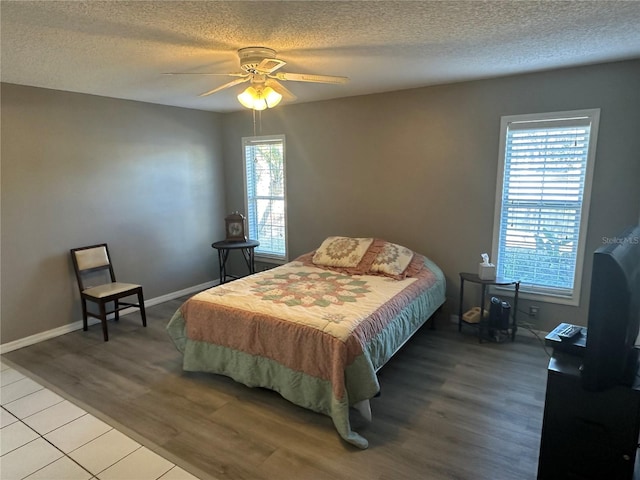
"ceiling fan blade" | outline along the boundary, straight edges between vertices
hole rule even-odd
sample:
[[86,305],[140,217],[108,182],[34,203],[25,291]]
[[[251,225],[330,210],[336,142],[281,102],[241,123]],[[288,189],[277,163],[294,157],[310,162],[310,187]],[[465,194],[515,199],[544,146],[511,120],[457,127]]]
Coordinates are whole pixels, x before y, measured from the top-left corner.
[[198,96],[202,97],[207,96],[215,93],[222,90],[239,84],[245,82],[249,81],[251,77],[247,76],[246,78],[240,78],[227,83],[213,89],[209,91],[203,93]]
[[264,58],[258,65],[255,69],[258,72],[262,74],[270,74],[283,67],[287,63],[283,61],[275,58]]
[[268,76],[275,78],[279,80],[284,80],[308,82],[320,83],[341,84],[347,83],[350,80],[346,77],[325,75],[309,74],[305,74],[284,72],[280,72]]
[[267,79],[265,82],[265,86],[271,87],[273,90],[283,96],[287,100],[292,101],[297,99],[297,97],[279,82],[273,79]]
[[216,76],[225,76],[246,77],[251,74],[246,73],[211,73],[189,72],[163,72],[162,75],[193,75]]

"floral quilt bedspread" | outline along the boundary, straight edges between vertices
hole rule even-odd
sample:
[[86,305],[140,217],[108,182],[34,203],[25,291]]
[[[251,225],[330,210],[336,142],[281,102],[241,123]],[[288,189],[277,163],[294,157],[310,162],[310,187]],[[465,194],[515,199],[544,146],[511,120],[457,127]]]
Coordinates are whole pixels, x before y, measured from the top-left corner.
[[444,279],[441,271],[426,258],[425,267],[416,277],[399,280],[373,275],[351,275],[315,267],[296,261],[201,292],[185,302],[170,321],[167,330],[177,347],[184,354],[183,369],[194,371],[207,371],[227,375],[247,385],[271,388],[294,403],[331,416],[338,431],[345,440],[361,448],[367,448],[368,442],[349,427],[349,406],[372,397],[380,390],[375,372],[395,351],[444,301]]

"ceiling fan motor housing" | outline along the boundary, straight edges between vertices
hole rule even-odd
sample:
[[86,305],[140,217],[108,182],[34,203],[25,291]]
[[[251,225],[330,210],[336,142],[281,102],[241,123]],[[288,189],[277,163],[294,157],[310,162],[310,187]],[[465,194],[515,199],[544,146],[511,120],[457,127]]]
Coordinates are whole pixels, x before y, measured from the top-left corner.
[[[272,49],[264,47],[246,47],[238,50],[238,53],[242,70],[249,73],[257,73],[257,67],[266,59],[274,59],[274,64],[279,66],[282,62],[276,60],[276,51]],[[263,70],[266,65],[262,65]]]

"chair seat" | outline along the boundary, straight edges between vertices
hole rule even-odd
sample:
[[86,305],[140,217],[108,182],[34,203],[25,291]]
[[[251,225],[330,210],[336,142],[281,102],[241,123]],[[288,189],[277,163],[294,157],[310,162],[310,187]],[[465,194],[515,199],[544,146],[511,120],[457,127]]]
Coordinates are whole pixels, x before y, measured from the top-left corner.
[[129,290],[133,290],[140,287],[140,285],[134,284],[115,282],[106,284],[100,285],[89,288],[83,291],[83,294],[96,298],[103,298],[112,295],[124,292]]

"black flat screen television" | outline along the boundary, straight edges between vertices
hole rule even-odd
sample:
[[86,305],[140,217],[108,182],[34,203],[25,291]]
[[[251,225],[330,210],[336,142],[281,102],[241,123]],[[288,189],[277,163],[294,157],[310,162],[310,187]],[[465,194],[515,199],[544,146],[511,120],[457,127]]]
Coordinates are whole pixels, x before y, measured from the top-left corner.
[[582,369],[582,383],[584,388],[590,390],[603,390],[616,385],[632,385],[637,374],[638,352],[636,341],[640,327],[640,225],[629,228],[615,237],[603,237],[603,246],[594,251],[592,278],[588,318],[586,345]]

